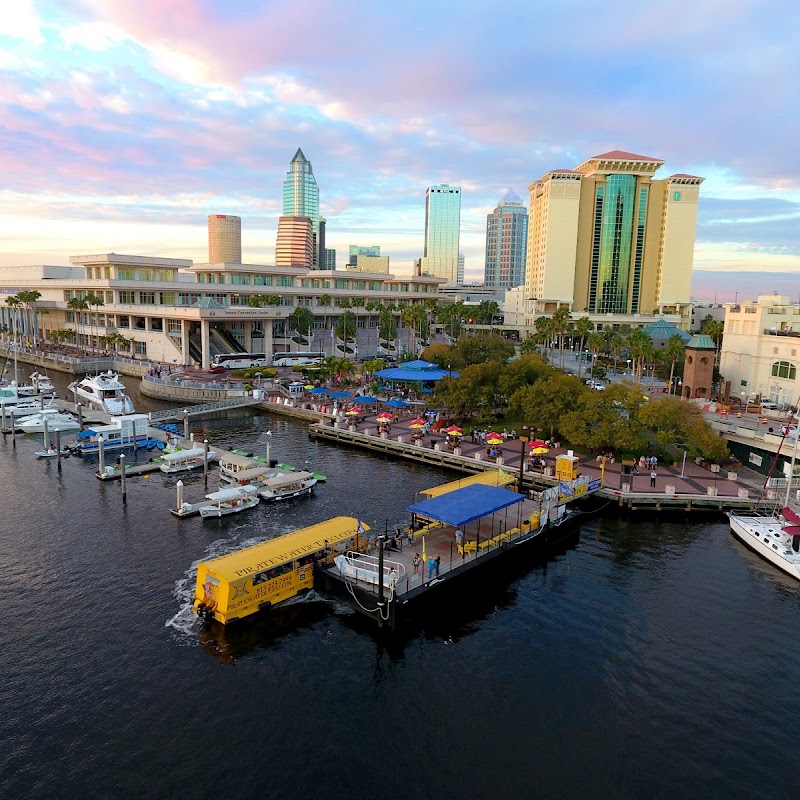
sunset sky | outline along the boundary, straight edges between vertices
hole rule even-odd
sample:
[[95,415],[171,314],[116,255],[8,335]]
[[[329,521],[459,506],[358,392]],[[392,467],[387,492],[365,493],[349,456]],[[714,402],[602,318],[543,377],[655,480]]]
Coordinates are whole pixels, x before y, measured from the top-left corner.
[[769,292],[800,296],[800,160],[797,77],[800,72],[800,6],[796,2],[575,0],[561,3],[409,0],[405,2],[210,0],[21,0],[5,3],[0,19],[0,87],[3,181],[0,190],[0,264],[67,263],[68,256],[109,251],[207,260],[206,215],[225,212],[242,216],[244,261],[272,263],[283,177],[298,146],[313,164],[329,238],[341,266],[349,244],[381,244],[395,274],[407,273],[423,248],[425,186],[446,181],[463,186],[462,241],[468,281],[483,278],[486,215],[510,186],[527,201],[527,185],[552,168],[573,167],[593,155],[616,149],[665,159],[657,178],[680,172],[703,176],[693,291],[698,297],[722,301]]

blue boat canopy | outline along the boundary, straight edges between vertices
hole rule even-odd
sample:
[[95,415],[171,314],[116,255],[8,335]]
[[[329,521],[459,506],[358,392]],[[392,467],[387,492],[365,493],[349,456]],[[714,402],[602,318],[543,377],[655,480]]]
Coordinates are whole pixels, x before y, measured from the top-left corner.
[[526,496],[502,487],[475,484],[413,504],[406,509],[411,512],[453,526],[461,526],[490,515],[509,506],[522,502]]
[[86,439],[97,434],[94,430],[93,430],[87,429],[77,433],[77,439]]

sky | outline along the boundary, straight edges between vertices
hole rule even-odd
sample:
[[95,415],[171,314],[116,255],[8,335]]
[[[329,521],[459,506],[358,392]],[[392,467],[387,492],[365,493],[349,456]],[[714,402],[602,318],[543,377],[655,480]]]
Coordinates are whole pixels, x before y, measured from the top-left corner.
[[207,260],[207,214],[241,215],[244,262],[272,264],[284,176],[298,146],[314,166],[329,245],[343,265],[349,244],[380,245],[395,274],[409,273],[423,246],[425,187],[449,182],[462,186],[462,244],[468,281],[483,278],[486,216],[510,187],[527,201],[527,186],[550,169],[576,166],[594,155],[617,149],[664,159],[656,178],[683,172],[703,176],[693,279],[695,297],[722,302],[776,292],[800,299],[800,150],[799,143],[800,5],[793,0],[571,0],[565,3],[525,1],[409,0],[400,5],[359,0],[223,0],[14,0],[0,13],[0,264],[67,263],[70,255],[116,252]]

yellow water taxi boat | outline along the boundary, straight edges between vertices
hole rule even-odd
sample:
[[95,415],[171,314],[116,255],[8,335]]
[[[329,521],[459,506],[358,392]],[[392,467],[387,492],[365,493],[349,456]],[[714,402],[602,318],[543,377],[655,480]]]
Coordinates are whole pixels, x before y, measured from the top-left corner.
[[364,546],[369,526],[352,517],[339,516],[326,521],[199,564],[193,608],[202,618],[227,624],[287,600],[314,587],[314,563],[329,563],[338,555]]

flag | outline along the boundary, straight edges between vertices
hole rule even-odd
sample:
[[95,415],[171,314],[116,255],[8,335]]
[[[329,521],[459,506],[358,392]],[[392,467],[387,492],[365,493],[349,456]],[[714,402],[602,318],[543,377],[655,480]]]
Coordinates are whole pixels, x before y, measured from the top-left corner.
[[360,536],[361,535],[365,533],[365,529],[360,519],[358,519],[357,522],[357,532]]
[[422,539],[422,561],[423,565],[427,565],[427,557],[426,550],[425,537],[423,534]]

